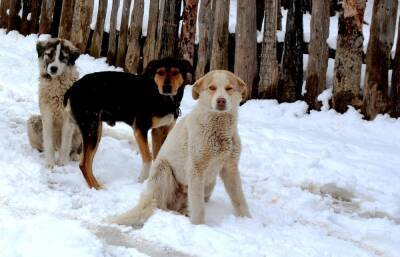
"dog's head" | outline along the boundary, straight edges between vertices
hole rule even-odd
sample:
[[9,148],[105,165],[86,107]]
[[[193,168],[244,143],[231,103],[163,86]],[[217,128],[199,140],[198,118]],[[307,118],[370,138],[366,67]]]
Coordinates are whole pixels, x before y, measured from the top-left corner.
[[247,87],[243,80],[242,80],[231,72],[223,70],[216,70],[208,73],[204,76],[195,82],[192,89],[192,95],[195,100],[199,98],[199,103],[208,108],[214,111],[230,111],[235,108],[237,108],[242,100],[246,99],[247,91]]
[[163,95],[176,95],[179,89],[187,83],[187,74],[192,72],[193,68],[189,61],[182,59],[178,59],[170,57],[165,58],[151,61],[147,66],[144,72],[144,74],[148,76],[153,77],[158,89],[159,93]]
[[66,67],[75,65],[75,61],[80,56],[80,52],[70,41],[56,38],[52,38],[45,41],[39,41],[36,46],[39,62],[41,73],[54,77],[60,76],[65,71]]

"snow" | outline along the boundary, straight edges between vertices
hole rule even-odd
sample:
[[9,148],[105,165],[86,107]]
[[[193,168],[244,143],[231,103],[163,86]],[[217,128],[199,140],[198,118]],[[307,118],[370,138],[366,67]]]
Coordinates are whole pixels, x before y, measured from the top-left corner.
[[[307,113],[307,105],[303,102],[277,104],[275,100],[250,100],[240,108],[239,129],[243,147],[240,165],[243,187],[252,215],[252,219],[235,217],[228,197],[221,182],[218,180],[214,193],[206,207],[206,224],[195,226],[186,217],[158,210],[141,229],[106,224],[102,222],[108,216],[122,213],[135,205],[145,184],[136,183],[142,163],[134,145],[130,128],[125,125],[107,128],[94,162],[95,175],[105,188],[99,191],[88,189],[76,162],[49,170],[45,168],[43,155],[32,149],[28,143],[25,123],[29,116],[38,113],[38,71],[35,44],[38,39],[36,35],[23,36],[13,32],[6,35],[4,29],[0,32],[0,167],[0,257],[55,256],[94,256],[167,256],[153,252],[163,253],[167,247],[183,255],[206,256],[331,256],[397,256],[400,249],[400,155],[400,121],[381,114],[372,122],[365,121],[354,108],[342,115],[327,109],[331,91],[324,91],[319,98],[324,102],[323,111]],[[116,70],[105,63],[105,58],[96,59],[83,54],[77,62],[81,75],[100,70]],[[195,104],[188,85],[182,104],[183,115],[187,114]],[[117,242],[114,233],[98,233],[103,229],[110,230],[133,240]],[[329,61],[328,84],[332,77],[333,60]],[[151,249],[134,242],[150,242]]]

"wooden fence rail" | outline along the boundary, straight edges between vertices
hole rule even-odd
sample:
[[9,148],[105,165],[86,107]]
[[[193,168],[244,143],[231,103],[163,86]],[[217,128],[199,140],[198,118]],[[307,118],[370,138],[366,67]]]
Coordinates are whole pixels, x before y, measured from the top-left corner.
[[[322,106],[317,97],[326,88],[326,74],[328,57],[336,59],[333,77],[333,93],[331,106],[339,112],[345,112],[350,104],[361,110],[367,119],[374,119],[378,113],[388,113],[395,117],[400,117],[400,37],[394,42],[396,27],[398,0],[375,0],[367,54],[363,54],[363,41],[362,30],[366,0],[320,0],[315,2],[307,0],[123,0],[0,0],[0,27],[8,30],[16,30],[25,35],[33,33],[46,34],[71,40],[82,52],[87,52],[95,57],[106,56],[109,64],[119,66],[132,73],[140,73],[151,59],[172,55],[189,60],[194,66],[195,78],[198,78],[211,69],[230,69],[245,80],[251,93],[250,98],[271,98],[291,102],[298,100],[305,100],[311,109],[318,109]],[[329,32],[329,16],[339,12],[339,29],[337,37],[337,49],[329,49],[326,42]],[[237,1],[237,33],[233,35],[228,33],[229,17],[229,7],[232,1]],[[303,32],[302,17],[306,10],[312,14],[310,43],[303,42]],[[281,43],[276,41],[276,31],[281,28],[282,8],[288,9],[285,41]],[[146,38],[142,36],[144,5],[149,1],[149,15]],[[361,73],[361,65],[364,61],[367,68],[364,91],[360,89]],[[305,52],[310,55],[306,73],[303,76],[303,63],[302,56]],[[261,30],[264,16],[264,35],[261,43],[256,42],[257,29]],[[199,13],[199,43],[195,45],[197,9]],[[121,26],[116,29],[118,10],[122,6]],[[389,89],[388,70],[393,69],[392,86]],[[396,53],[393,61],[390,54],[393,44],[397,45]],[[97,16],[92,18],[94,6],[98,7]],[[110,20],[106,21],[107,8],[111,10]],[[90,25],[93,18],[97,21],[93,31]],[[111,25],[108,33],[103,30],[106,23]],[[302,87],[305,81],[306,94],[302,95]],[[181,31],[177,30],[182,19]]]

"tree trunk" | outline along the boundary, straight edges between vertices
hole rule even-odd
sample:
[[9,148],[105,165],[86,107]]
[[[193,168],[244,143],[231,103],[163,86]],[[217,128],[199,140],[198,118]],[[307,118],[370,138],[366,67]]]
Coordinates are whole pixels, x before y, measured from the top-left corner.
[[156,58],[156,52],[155,54],[156,48],[157,26],[159,14],[159,1],[157,0],[150,0],[149,13],[149,17],[147,30],[147,34],[143,51],[143,67],[147,66],[148,62]]
[[144,0],[135,0],[134,3],[134,8],[133,6],[131,21],[129,35],[128,48],[125,63],[125,70],[136,75],[139,71],[140,51],[141,49],[140,40],[142,33],[142,27],[144,11]]
[[90,34],[90,27],[93,9],[93,0],[76,0],[74,7],[74,14],[71,31],[71,41],[81,52],[85,52]]
[[10,31],[19,29],[20,22],[20,18],[18,14],[21,8],[21,2],[18,0],[19,1],[14,0],[14,1],[11,0],[10,3],[9,9],[8,24],[7,32]]
[[177,56],[178,31],[180,14],[181,2],[180,0],[161,0],[160,12],[159,27],[160,32],[158,35],[158,57],[161,58],[169,56]]
[[374,119],[378,113],[387,113],[390,109],[390,101],[388,91],[388,74],[391,58],[391,51],[393,44],[396,25],[396,18],[398,3],[398,1],[388,0],[374,0],[373,15],[370,30],[370,39],[366,56],[366,70],[363,105],[363,113],[367,119]]
[[392,106],[391,115],[396,118],[400,117],[400,26],[398,26],[398,35],[399,35],[397,39],[395,56],[393,66],[392,80],[391,89],[391,94]]
[[329,26],[330,18],[329,14],[330,0],[320,0],[318,1],[314,1],[312,6],[311,27],[311,36],[309,46],[309,58],[307,70],[305,99],[309,106],[309,109],[320,109],[321,105],[317,98],[320,93],[326,88],[326,75],[329,53],[329,48],[326,42],[329,36]]
[[349,104],[359,106],[360,82],[361,69],[363,50],[363,41],[362,28],[365,5],[365,0],[343,0],[343,8],[340,13],[339,20],[339,29],[338,33],[334,72],[333,91],[332,104],[334,109],[339,112],[344,113],[347,109]]
[[123,3],[122,15],[120,28],[119,33],[119,37],[117,53],[116,60],[116,65],[120,67],[124,67],[125,63],[125,59],[127,46],[128,26],[131,3],[131,0],[124,0]]
[[200,0],[199,21],[199,39],[198,54],[195,78],[199,78],[203,76],[209,68],[210,62],[212,39],[213,9],[212,11],[213,0]]
[[96,58],[100,57],[101,53],[102,46],[102,42],[104,29],[105,19],[107,8],[108,0],[99,0],[99,6],[96,20],[96,24],[94,32],[92,38],[90,54]]
[[73,0],[64,0],[62,5],[62,9],[60,21],[60,25],[58,33],[58,38],[63,38],[69,40],[71,36],[72,22],[74,14],[74,5],[75,1]]
[[115,60],[116,46],[116,29],[117,17],[120,1],[121,0],[113,0],[113,1],[110,20],[109,37],[109,42],[107,54],[107,63],[111,65],[114,64]]
[[230,0],[216,0],[214,15],[213,39],[212,46],[212,53],[210,65],[210,70],[223,69],[228,69],[228,45],[229,33],[228,29]]
[[40,14],[41,1],[43,0],[32,0],[31,15],[31,28],[30,33],[36,33],[38,30],[38,26]]
[[41,10],[40,20],[39,29],[39,34],[49,34],[51,29],[51,26],[53,18],[53,14],[54,10],[55,0],[44,0],[42,1]]
[[291,0],[288,13],[287,20],[285,37],[283,53],[281,65],[281,71],[278,88],[278,100],[281,102],[293,102],[300,99],[301,95],[303,79],[303,14],[302,7],[303,1]]
[[185,0],[185,6],[183,12],[183,22],[182,27],[179,44],[179,56],[187,60],[193,65],[194,51],[195,38],[196,32],[197,10],[198,4],[198,0]]
[[3,28],[7,28],[8,26],[8,16],[7,11],[9,7],[9,2],[12,0],[2,0],[0,4],[0,27]]
[[260,72],[259,70],[260,79],[257,93],[259,98],[264,98],[273,99],[277,98],[278,74],[278,67],[277,54],[276,41],[277,19],[277,0],[265,0],[265,13],[263,39],[262,46],[262,50],[260,64]]

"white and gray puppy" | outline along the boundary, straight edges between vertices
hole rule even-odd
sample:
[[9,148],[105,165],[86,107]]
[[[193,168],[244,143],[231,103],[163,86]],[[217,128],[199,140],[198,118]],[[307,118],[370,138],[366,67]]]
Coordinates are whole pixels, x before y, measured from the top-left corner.
[[40,74],[39,81],[39,106],[41,115],[37,115],[31,116],[27,122],[28,135],[31,146],[36,149],[45,153],[46,165],[51,168],[55,165],[55,151],[60,150],[59,157],[60,155],[59,164],[63,164],[68,161],[69,157],[73,160],[78,160],[81,149],[81,137],[76,126],[72,139],[62,138],[62,130],[71,128],[65,128],[65,126],[71,126],[72,122],[64,122],[64,119],[69,117],[65,115],[63,101],[65,92],[72,86],[75,81],[79,79],[79,74],[75,62],[81,53],[72,43],[67,40],[55,38],[52,38],[45,41],[39,41],[36,46],[39,60],[39,70]]
[[197,104],[190,113],[186,116],[172,129],[160,150],[151,170],[146,191],[142,195],[136,207],[123,215],[111,218],[109,222],[128,225],[141,225],[153,212],[157,208],[176,211],[184,214],[188,213],[193,224],[199,224],[204,223],[205,211],[205,203],[211,196],[218,175],[221,177],[237,215],[250,217],[246,201],[243,192],[238,168],[241,146],[237,126],[239,104],[246,96],[246,86],[244,82],[229,71],[216,70],[208,73],[194,84],[192,93],[194,99],[199,99]]

